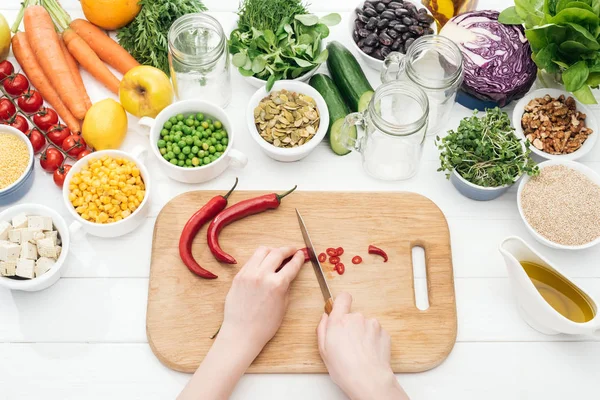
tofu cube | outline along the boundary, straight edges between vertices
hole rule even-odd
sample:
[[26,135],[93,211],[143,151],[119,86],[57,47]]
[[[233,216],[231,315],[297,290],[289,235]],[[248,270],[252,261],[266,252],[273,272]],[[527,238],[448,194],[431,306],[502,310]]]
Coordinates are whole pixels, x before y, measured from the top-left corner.
[[43,216],[29,216],[28,219],[27,227],[31,229],[46,231],[51,231],[53,226],[51,217]]
[[21,245],[21,252],[20,257],[26,259],[34,260],[35,261],[38,257],[38,253],[36,244],[31,243],[27,241]]
[[45,238],[37,241],[37,249],[40,256],[43,257],[54,258],[55,260],[58,256],[57,251],[58,246],[54,245],[52,238]]
[[0,275],[3,276],[7,277],[11,277],[15,276],[16,272],[16,264],[17,264],[16,260],[10,260],[8,261],[0,261]]
[[24,229],[22,228],[18,228],[20,229],[11,229],[8,234],[8,238],[10,242],[17,243],[21,243],[21,233]]
[[17,260],[16,271],[16,276],[30,279],[34,278],[35,274],[35,261],[33,260],[20,258]]
[[49,270],[50,270],[55,263],[56,262],[52,259],[46,257],[42,257],[37,260],[35,267],[35,277],[38,277],[44,274]]
[[58,232],[56,231],[47,231],[49,232],[44,232],[44,237],[52,239],[53,243],[53,245],[57,245],[61,243],[60,242],[58,238]]
[[0,221],[0,240],[7,240],[8,238],[8,234],[12,227],[10,223],[5,221]]
[[62,247],[57,245],[56,247],[55,245],[56,258],[60,257],[60,255],[62,251]]
[[27,228],[22,230],[21,231],[20,243],[23,244],[27,242],[30,242],[35,244],[38,239],[43,239],[45,236],[42,231],[34,231],[29,229],[31,228]]
[[42,232],[33,232],[32,235],[32,243],[36,243],[39,240],[43,239],[46,237],[44,233]]
[[25,213],[20,213],[12,218],[12,223],[13,229],[26,228],[28,223],[28,219]]
[[15,260],[19,257],[19,254],[21,249],[19,245],[17,244],[5,241],[0,241],[0,261],[4,261]]

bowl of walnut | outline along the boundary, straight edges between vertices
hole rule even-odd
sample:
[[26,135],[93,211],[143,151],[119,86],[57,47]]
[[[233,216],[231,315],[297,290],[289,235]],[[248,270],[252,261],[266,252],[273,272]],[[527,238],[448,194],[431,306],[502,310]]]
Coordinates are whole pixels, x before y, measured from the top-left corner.
[[516,104],[513,113],[513,125],[517,136],[529,142],[531,151],[544,159],[557,160],[577,160],[589,152],[595,145],[598,135],[598,125],[592,110],[574,98],[571,93],[558,89],[546,88],[533,91],[529,93]]

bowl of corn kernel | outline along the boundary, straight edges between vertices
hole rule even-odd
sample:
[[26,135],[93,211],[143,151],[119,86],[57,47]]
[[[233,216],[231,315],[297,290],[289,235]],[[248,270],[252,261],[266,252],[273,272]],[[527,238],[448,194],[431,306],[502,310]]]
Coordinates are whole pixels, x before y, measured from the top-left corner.
[[69,228],[73,231],[81,228],[87,233],[101,237],[117,237],[130,232],[139,226],[147,216],[149,209],[150,180],[146,167],[133,156],[122,151],[114,150],[103,150],[92,153],[77,161],[66,176],[63,188],[63,198],[67,208],[76,220]]

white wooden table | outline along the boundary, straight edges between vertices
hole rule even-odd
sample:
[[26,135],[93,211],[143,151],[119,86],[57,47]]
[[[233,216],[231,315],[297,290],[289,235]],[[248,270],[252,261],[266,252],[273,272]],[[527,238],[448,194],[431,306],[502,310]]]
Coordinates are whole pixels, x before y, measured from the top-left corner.
[[[519,218],[514,189],[495,201],[479,203],[462,197],[437,169],[439,157],[432,140],[428,139],[419,174],[409,181],[389,183],[372,179],[362,170],[359,154],[336,157],[324,142],[304,161],[288,164],[275,162],[262,153],[247,133],[244,115],[247,102],[254,89],[242,82],[237,72],[232,70],[234,97],[228,109],[237,130],[236,148],[246,153],[250,161],[243,171],[230,170],[214,181],[200,185],[186,185],[167,179],[150,156],[148,165],[154,184],[151,213],[146,222],[133,233],[118,239],[106,239],[84,236],[73,243],[66,274],[56,285],[42,292],[30,293],[0,290],[0,399],[64,400],[69,399],[173,399],[190,377],[165,368],[152,354],[146,340],[145,317],[152,233],[157,213],[170,199],[185,191],[227,189],[236,175],[240,178],[239,189],[250,190],[282,189],[296,182],[301,190],[414,191],[429,197],[441,207],[449,221],[452,238],[459,329],[457,343],[449,358],[438,368],[425,373],[397,376],[413,399],[596,399],[600,374],[600,342],[588,338],[542,335],[528,327],[518,315],[497,245],[508,235],[520,235],[564,268],[575,281],[600,299],[600,248],[574,253],[567,253],[545,248],[533,241]],[[343,395],[326,375],[249,375],[242,378],[232,399],[344,399]],[[64,216],[68,217],[61,195],[49,176],[36,165],[35,187],[19,202],[41,203],[54,208]],[[344,11],[342,24],[332,29],[330,38],[349,44],[346,19],[355,2],[344,0],[313,1],[313,12]],[[206,4],[228,32],[236,20],[237,0],[205,0]],[[129,150],[138,144],[145,144],[134,119],[130,117],[130,132],[122,149]],[[12,25],[16,16],[20,0],[1,0],[0,11]],[[87,88],[93,101],[112,96],[84,73]],[[596,146],[582,161],[600,173],[600,146]],[[470,111],[456,105],[447,127],[454,128]],[[63,4],[73,18],[83,16],[78,0],[62,0]],[[508,0],[482,0],[479,8],[505,8]],[[378,72],[364,67],[374,87],[379,84]]]

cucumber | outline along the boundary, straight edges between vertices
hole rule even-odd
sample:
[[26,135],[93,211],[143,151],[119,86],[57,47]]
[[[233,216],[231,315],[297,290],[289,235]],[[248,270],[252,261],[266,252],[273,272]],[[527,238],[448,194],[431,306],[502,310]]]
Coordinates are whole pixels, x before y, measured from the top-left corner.
[[[338,89],[332,79],[328,76],[321,74],[315,74],[308,83],[322,95],[327,105],[329,116],[329,128],[328,130],[330,145],[333,151],[338,155],[347,155],[350,151],[342,144],[341,135],[341,129],[344,123],[345,118],[350,112],[350,110],[344,101]],[[353,126],[350,132],[350,137],[356,139],[356,128]]]
[[336,40],[328,43],[327,47],[328,53],[327,65],[334,82],[339,89],[344,99],[352,111],[357,111],[361,112],[366,109],[374,93],[373,89],[356,59],[349,50]]

